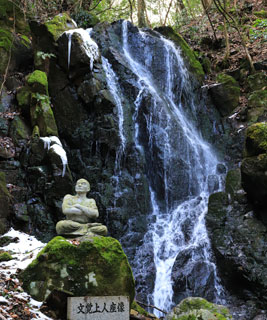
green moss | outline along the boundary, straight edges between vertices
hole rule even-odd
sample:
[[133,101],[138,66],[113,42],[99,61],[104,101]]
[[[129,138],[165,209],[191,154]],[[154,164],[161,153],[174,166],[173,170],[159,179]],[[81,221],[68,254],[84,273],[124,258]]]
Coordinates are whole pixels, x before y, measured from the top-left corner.
[[196,76],[199,81],[203,81],[205,75],[203,69],[194,52],[180,34],[176,33],[171,27],[161,27],[154,29],[164,35],[167,38],[171,40],[182,49],[182,53],[185,59],[188,61],[191,71],[195,73]]
[[131,305],[131,309],[135,310],[136,311],[140,314],[144,316],[147,316],[148,318],[149,314],[145,309],[144,309],[134,300]]
[[50,241],[44,249],[40,252],[35,260],[23,271],[21,276],[24,284],[24,288],[34,296],[38,300],[43,300],[52,288],[67,290],[78,296],[91,295],[125,295],[126,293],[130,296],[130,300],[133,301],[134,295],[134,283],[132,273],[126,257],[118,241],[112,238],[93,237],[77,246],[74,245],[62,237],[56,237]]
[[267,18],[267,11],[265,10],[261,10],[259,11],[254,11],[253,14],[260,18]]
[[246,156],[253,156],[258,155],[262,153],[266,153],[267,151],[267,123],[263,122],[261,123],[256,123],[247,128],[246,135]]
[[24,121],[19,116],[15,116],[13,120],[12,121],[10,131],[11,129],[12,137],[17,141],[23,139],[28,139],[30,135],[30,131],[28,127]]
[[222,306],[211,303],[204,299],[200,298],[185,298],[174,310],[175,316],[171,319],[180,320],[193,320],[191,319],[216,320],[214,319],[222,320],[233,319],[229,313],[228,309]]
[[21,35],[21,43],[28,48],[32,47],[31,46],[31,40],[25,35]]
[[9,51],[12,45],[13,37],[12,32],[11,32],[8,30],[1,28],[0,29],[0,47],[6,50],[7,51]]
[[31,94],[30,88],[28,87],[21,87],[17,92],[16,98],[18,103],[20,107],[27,106],[29,106],[30,102]]
[[251,108],[263,107],[266,108],[267,104],[267,91],[266,89],[264,90],[257,90],[255,91],[249,96],[248,101],[248,106]]
[[13,259],[13,257],[7,252],[4,252],[0,253],[0,262],[5,261],[9,261]]
[[57,127],[52,109],[50,105],[50,101],[48,96],[39,94],[37,93],[33,93],[32,95],[31,102],[31,106],[30,111],[32,126],[38,125],[40,132],[41,136],[46,136],[53,135],[58,136],[58,132]]
[[72,21],[70,17],[65,13],[64,13],[56,16],[52,19],[46,22],[45,25],[48,31],[52,36],[55,42],[57,40],[63,32],[69,29],[68,24],[68,23],[72,23]]
[[45,72],[39,70],[35,70],[34,72],[29,75],[28,74],[27,80],[26,78],[28,84],[34,92],[41,93],[39,94],[44,94],[48,95],[48,83],[47,76]]

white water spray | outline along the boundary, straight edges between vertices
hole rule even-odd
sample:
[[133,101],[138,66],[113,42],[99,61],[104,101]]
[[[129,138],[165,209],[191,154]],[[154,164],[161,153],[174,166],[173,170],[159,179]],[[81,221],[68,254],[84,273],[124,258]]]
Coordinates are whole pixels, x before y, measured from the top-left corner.
[[[136,121],[140,112],[143,95],[148,94],[152,97],[150,106],[151,114],[146,117],[147,129],[149,133],[149,148],[156,144],[163,146],[163,181],[165,193],[165,208],[161,210],[151,186],[151,201],[153,209],[152,214],[155,218],[155,222],[151,223],[149,233],[152,233],[154,256],[154,261],[156,268],[156,277],[153,296],[154,305],[164,310],[170,310],[173,304],[173,281],[172,276],[173,268],[177,258],[185,252],[190,252],[190,257],[180,269],[185,278],[189,278],[190,274],[195,271],[196,262],[201,262],[214,277],[213,285],[216,297],[219,298],[223,290],[217,276],[216,267],[211,258],[211,249],[205,225],[205,218],[209,193],[208,182],[208,176],[213,174],[218,180],[222,179],[216,175],[217,158],[210,147],[202,138],[191,121],[190,122],[183,110],[183,105],[180,96],[174,93],[176,83],[174,66],[179,66],[180,82],[180,90],[189,93],[190,98],[188,103],[192,112],[196,109],[190,88],[189,76],[181,55],[180,50],[176,48],[172,42],[161,37],[162,45],[164,49],[166,71],[164,77],[164,87],[158,87],[145,61],[141,63],[134,58],[128,40],[127,20],[122,23],[123,43],[123,53],[132,71],[138,78],[139,92],[135,101],[136,108],[134,117],[135,123],[135,141],[137,149],[144,151],[139,141],[139,125]],[[183,162],[189,167],[187,171],[189,184],[184,186],[188,198],[179,204],[175,204],[171,199],[172,189],[173,169],[172,164],[176,164],[172,153],[175,147],[181,148],[181,144],[183,148]],[[180,125],[175,137],[173,120]],[[145,40],[150,36],[140,31],[140,37]],[[137,257],[144,248],[140,247],[137,251]],[[195,288],[190,288],[189,292],[193,292]],[[158,121],[155,127],[154,120]],[[161,313],[154,311],[158,316]],[[148,246],[145,242],[143,246]]]

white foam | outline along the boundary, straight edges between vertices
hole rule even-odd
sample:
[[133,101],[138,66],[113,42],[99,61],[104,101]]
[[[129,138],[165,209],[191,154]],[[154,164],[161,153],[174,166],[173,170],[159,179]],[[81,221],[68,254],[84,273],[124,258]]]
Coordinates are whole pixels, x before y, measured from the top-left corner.
[[91,28],[85,30],[81,28],[77,28],[79,29],[74,29],[66,31],[65,32],[68,38],[68,69],[70,65],[71,53],[71,47],[72,35],[75,33],[79,34],[82,40],[82,47],[85,51],[90,60],[90,68],[92,71],[94,61],[98,60],[100,56],[98,45],[96,43],[90,36]]

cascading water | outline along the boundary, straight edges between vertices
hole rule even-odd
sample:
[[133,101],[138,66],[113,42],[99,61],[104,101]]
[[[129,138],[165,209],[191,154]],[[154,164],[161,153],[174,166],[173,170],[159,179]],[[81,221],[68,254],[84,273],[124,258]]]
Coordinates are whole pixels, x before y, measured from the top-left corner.
[[[135,261],[131,261],[137,282],[137,291],[147,297],[148,301],[163,310],[170,310],[174,303],[187,296],[201,296],[217,302],[221,298],[223,290],[216,275],[216,267],[212,260],[212,255],[205,225],[205,216],[209,193],[220,189],[222,178],[216,171],[218,161],[210,146],[204,141],[196,128],[197,121],[196,116],[197,107],[190,82],[190,78],[178,48],[170,41],[153,31],[128,30],[130,24],[126,20],[121,24],[122,46],[119,50],[125,66],[130,70],[128,81],[134,83],[135,93],[132,102],[134,109],[132,115],[134,148],[145,161],[145,175],[148,181],[152,211],[148,217],[149,225],[141,246],[135,252]],[[106,74],[108,88],[112,94],[118,110],[118,123],[121,146],[117,151],[114,177],[117,177],[117,189],[122,170],[120,162],[127,143],[124,131],[124,117],[123,90],[121,90],[121,83],[106,58],[102,58],[103,68]],[[154,271],[154,290],[148,288],[148,279]],[[127,233],[131,233],[132,219],[130,219]],[[123,196],[121,192],[114,197]]]
[[[220,297],[222,290],[217,278],[215,265],[211,260],[211,250],[205,224],[205,216],[209,192],[220,188],[220,178],[216,174],[217,160],[209,145],[205,143],[195,128],[194,124],[183,111],[185,107],[181,100],[182,91],[188,98],[186,103],[192,113],[195,109],[194,98],[190,92],[189,76],[180,53],[173,43],[161,37],[160,41],[164,49],[164,68],[162,75],[163,81],[159,82],[153,75],[153,65],[149,59],[142,62],[135,59],[133,51],[128,43],[127,22],[123,21],[123,52],[131,69],[138,77],[139,92],[135,101],[135,143],[137,148],[143,148],[147,158],[152,163],[158,159],[152,158],[156,148],[160,147],[162,167],[161,180],[163,191],[160,196],[159,191],[154,189],[154,172],[148,172],[153,212],[155,222],[150,224],[149,233],[152,237],[156,275],[153,296],[153,304],[164,310],[169,310],[173,303],[173,283],[172,274],[175,263],[185,254],[190,256],[177,270],[184,279],[189,278],[194,272],[197,279],[203,271],[209,274],[209,284],[212,288],[212,293],[209,297],[214,300]],[[142,98],[150,96],[150,111],[145,115],[146,129],[148,136],[148,142],[144,144],[139,134],[138,116],[141,112]],[[201,294],[201,278],[187,283],[183,296]],[[183,190],[182,197],[176,196],[172,184],[178,182]],[[178,163],[177,154],[179,154],[180,163],[184,169],[180,170],[180,177],[176,175],[174,171]],[[141,40],[148,44],[151,36],[139,31]],[[145,241],[143,246],[137,251],[137,256],[149,245]],[[183,175],[187,175],[183,182]],[[180,178],[182,181],[174,181]]]

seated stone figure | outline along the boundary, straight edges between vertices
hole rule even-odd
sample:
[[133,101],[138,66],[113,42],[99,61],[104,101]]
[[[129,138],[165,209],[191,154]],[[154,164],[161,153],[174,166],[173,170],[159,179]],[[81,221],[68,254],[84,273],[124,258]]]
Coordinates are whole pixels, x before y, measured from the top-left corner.
[[62,211],[66,216],[66,220],[62,220],[58,222],[56,226],[56,230],[58,235],[69,236],[80,236],[93,234],[94,235],[100,235],[104,236],[107,235],[107,227],[99,223],[95,223],[91,221],[94,220],[99,216],[98,208],[97,208],[95,200],[87,198],[86,195],[90,190],[90,185],[88,181],[84,179],[81,179],[77,181],[75,188],[76,193],[77,194],[73,196],[68,194],[64,197],[62,207]]

